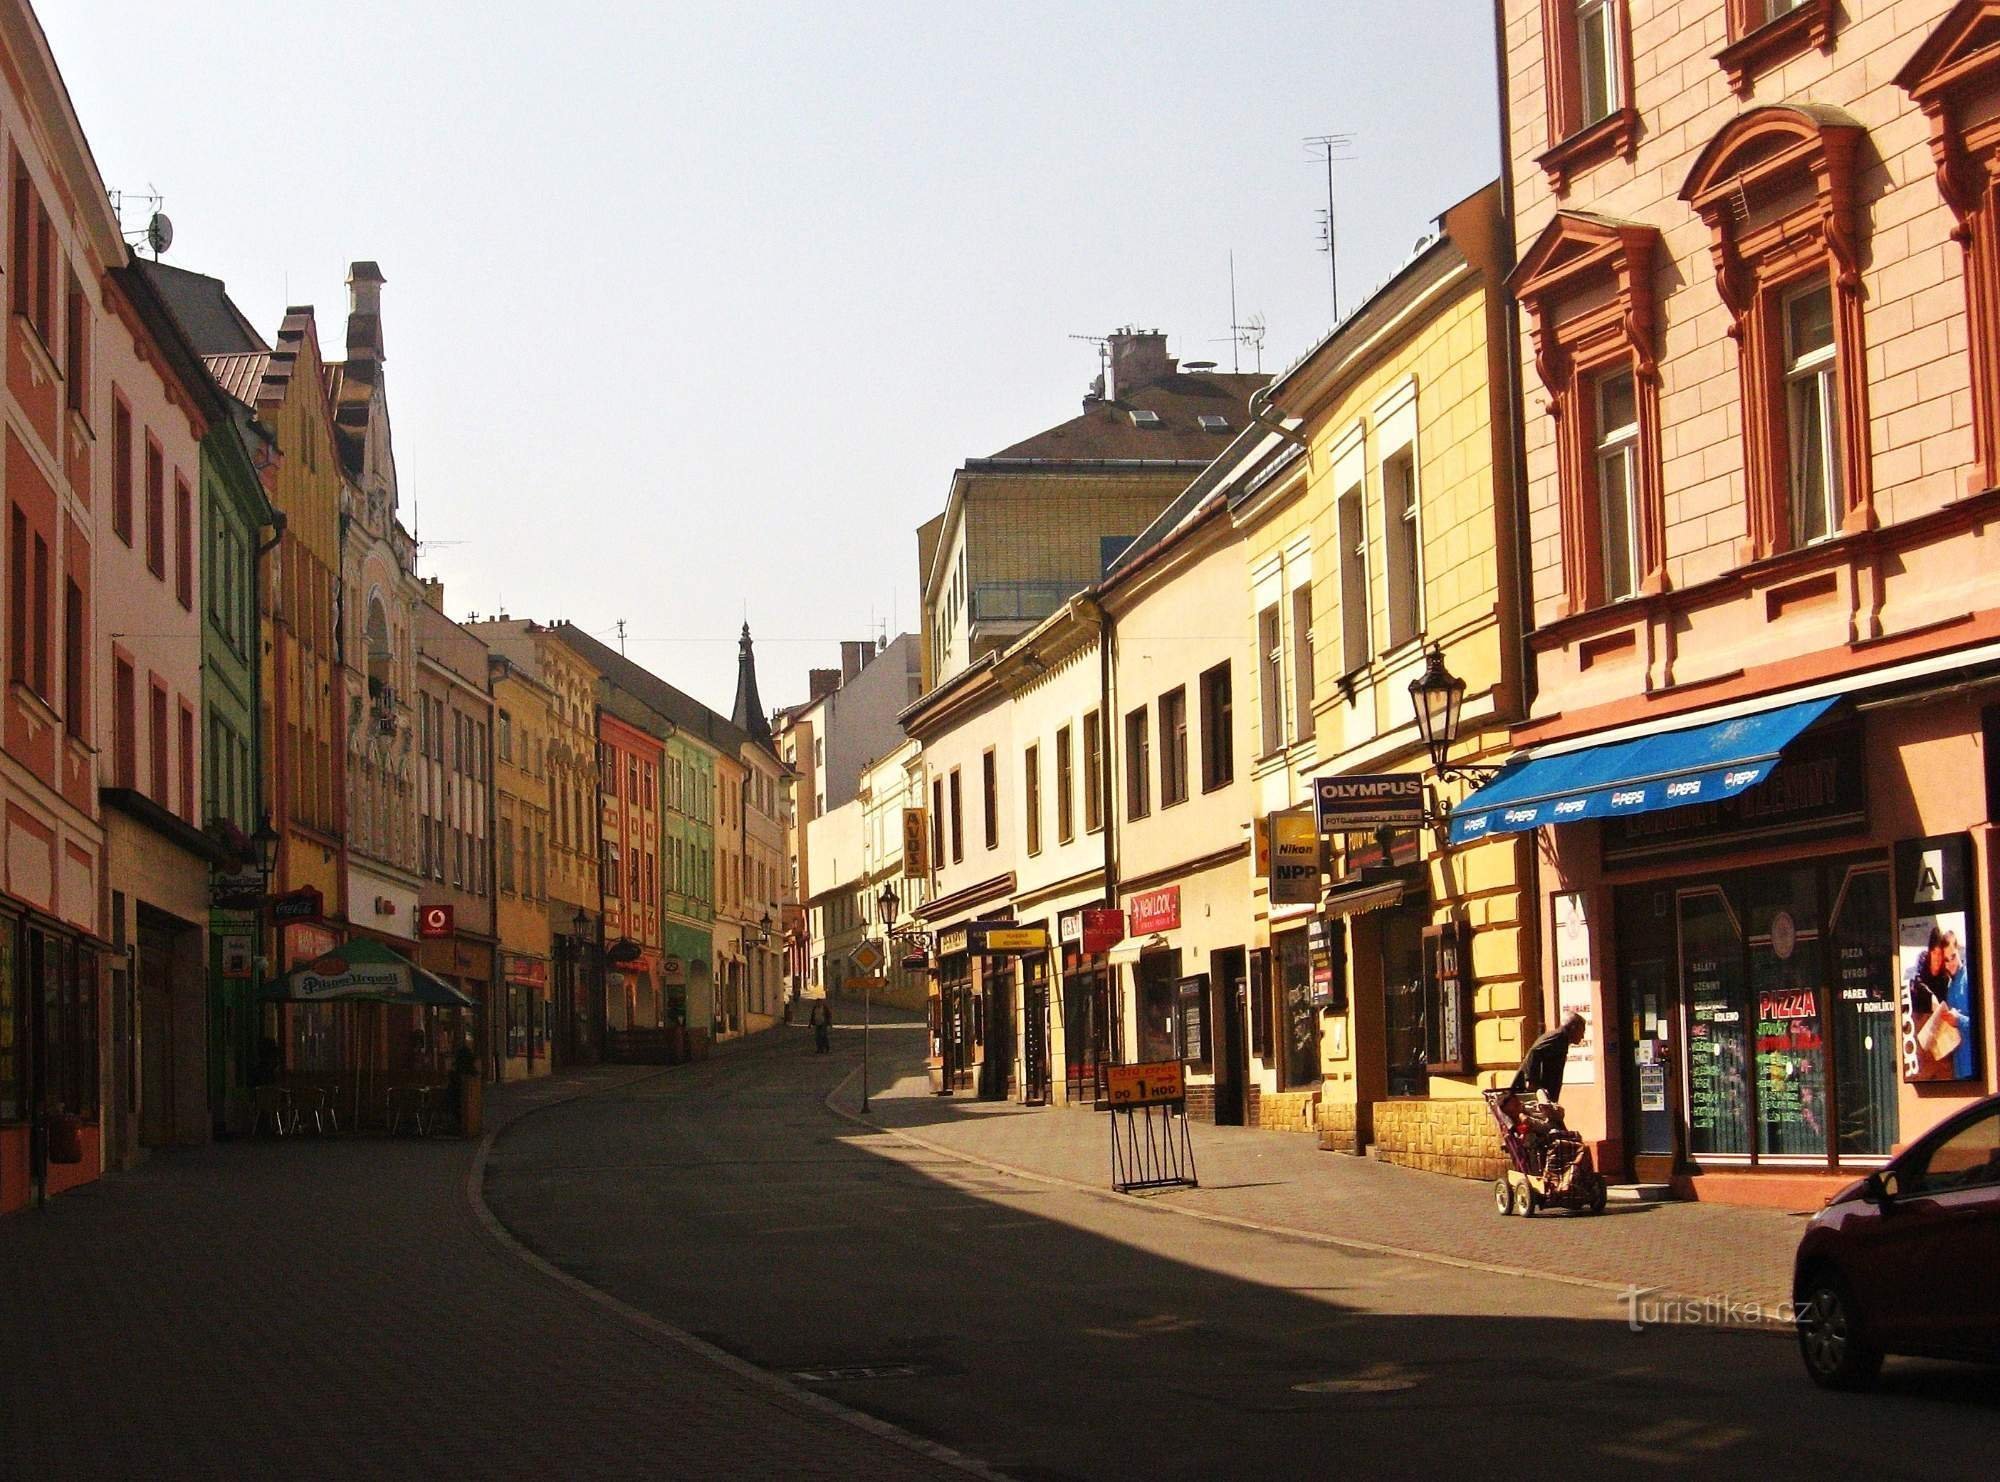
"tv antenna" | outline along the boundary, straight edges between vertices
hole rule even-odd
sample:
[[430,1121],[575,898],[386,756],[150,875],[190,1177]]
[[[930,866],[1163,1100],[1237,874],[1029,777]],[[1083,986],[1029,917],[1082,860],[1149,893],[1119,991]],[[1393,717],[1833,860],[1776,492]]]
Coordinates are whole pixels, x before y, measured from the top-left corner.
[[1351,161],[1356,157],[1352,151],[1355,136],[1351,133],[1338,132],[1306,137],[1303,142],[1311,162],[1325,164],[1326,204],[1320,213],[1320,250],[1329,258],[1329,278],[1335,324],[1340,320],[1337,275],[1337,254],[1333,165],[1339,161]]
[[1104,397],[1108,384],[1109,340],[1104,336],[1080,334],[1068,334],[1067,339],[1094,344],[1097,348],[1100,364],[1100,371],[1093,388],[1095,394],[1100,400]]
[[621,618],[615,621],[615,627],[621,656],[625,655],[626,649],[626,634],[627,622]]
[[1236,281],[1232,248],[1229,254],[1230,310],[1230,335],[1213,339],[1209,343],[1220,343],[1226,340],[1232,344],[1232,371],[1240,374],[1240,351],[1245,348],[1253,350],[1256,371],[1261,373],[1261,352],[1266,332],[1266,325],[1261,312],[1252,313],[1245,319],[1238,316]]
[[[128,193],[113,189],[108,192],[110,203],[120,223],[121,235],[133,246],[144,246],[150,250],[155,261],[171,247],[174,237],[173,223],[163,210],[164,198],[149,182],[147,193]],[[125,226],[125,210],[128,201],[146,210],[146,220],[140,228],[132,229]]]

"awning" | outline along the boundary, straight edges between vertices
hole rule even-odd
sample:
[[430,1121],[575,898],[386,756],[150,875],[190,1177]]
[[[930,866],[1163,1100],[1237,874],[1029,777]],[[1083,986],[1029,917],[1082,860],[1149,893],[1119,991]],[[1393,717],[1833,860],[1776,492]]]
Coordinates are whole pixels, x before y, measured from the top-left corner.
[[1427,877],[1421,867],[1377,867],[1362,870],[1359,875],[1336,883],[1327,891],[1320,904],[1321,913],[1330,918],[1344,917],[1396,906],[1407,896],[1427,889]]
[[1557,823],[1648,812],[1716,801],[1742,793],[1765,780],[1790,743],[1841,700],[1831,696],[1551,755],[1528,754],[1514,759],[1489,783],[1454,808],[1449,830],[1455,845]]
[[265,998],[294,1002],[367,1002],[455,1008],[475,1008],[474,1001],[445,980],[419,967],[384,945],[358,937],[288,973],[266,993]]

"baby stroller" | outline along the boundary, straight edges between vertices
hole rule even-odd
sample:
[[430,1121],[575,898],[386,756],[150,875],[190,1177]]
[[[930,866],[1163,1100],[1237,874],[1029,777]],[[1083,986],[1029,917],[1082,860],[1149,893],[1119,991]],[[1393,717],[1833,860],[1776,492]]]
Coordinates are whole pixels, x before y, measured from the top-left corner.
[[1494,1089],[1481,1093],[1499,1130],[1510,1168],[1492,1187],[1497,1213],[1532,1216],[1541,1208],[1556,1207],[1602,1213],[1609,1195],[1606,1180],[1595,1170],[1593,1158],[1580,1136],[1566,1128],[1560,1106],[1525,1099],[1513,1091]]

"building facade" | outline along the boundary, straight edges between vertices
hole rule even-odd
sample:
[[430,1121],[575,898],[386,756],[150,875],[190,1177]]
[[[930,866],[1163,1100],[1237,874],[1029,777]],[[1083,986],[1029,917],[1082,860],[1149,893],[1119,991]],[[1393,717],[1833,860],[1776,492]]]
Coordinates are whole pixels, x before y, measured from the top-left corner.
[[[1996,471],[1990,103],[2000,70],[1991,4],[1609,7],[1602,41],[1556,8],[1512,0],[1500,7],[1519,303],[1536,700],[1517,736],[1525,758],[1455,817],[1453,831],[1538,833],[1543,1012],[1585,1011],[1597,1032],[1564,1094],[1605,1167],[1714,1198],[1797,1201],[1853,1176],[1995,1084],[1994,971],[1974,944],[1991,939],[1995,636],[1989,549]],[[1635,746],[1663,763],[1637,777]],[[1555,766],[1596,788],[1555,784]]]
[[548,1074],[551,1068],[551,945],[549,861],[552,821],[553,692],[500,653],[488,653],[488,675],[494,706],[494,908],[499,952],[496,1011],[500,1079],[516,1079]]

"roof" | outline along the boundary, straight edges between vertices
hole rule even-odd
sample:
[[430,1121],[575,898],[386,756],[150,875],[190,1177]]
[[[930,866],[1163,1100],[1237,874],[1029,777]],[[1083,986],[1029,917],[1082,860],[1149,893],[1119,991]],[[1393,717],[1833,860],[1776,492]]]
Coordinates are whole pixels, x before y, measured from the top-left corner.
[[211,373],[224,390],[237,400],[248,405],[254,405],[271,359],[268,350],[250,353],[212,354],[204,357]]
[[191,398],[205,420],[212,423],[226,419],[230,414],[229,406],[199,352],[148,270],[150,264],[128,252],[128,263],[110,268],[109,276],[115,281],[158,350],[156,370],[178,382]]
[[633,695],[678,728],[708,742],[718,749],[733,754],[753,739],[714,711],[566,620],[550,626],[550,633],[594,665],[609,682]]
[[171,309],[193,347],[204,357],[235,355],[268,350],[267,343],[229,297],[223,280],[157,261],[142,261],[140,265]]
[[[1248,397],[1271,379],[1266,375],[1175,371],[1115,399],[1088,402],[1081,414],[999,451],[994,458],[1077,459],[1127,459],[1207,463],[1246,425]],[[1157,426],[1138,426],[1132,412],[1152,412],[1160,418]],[[1196,420],[1203,415],[1223,417],[1227,426],[1211,430]]]

